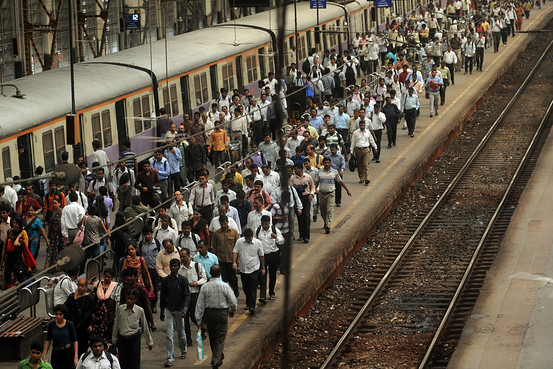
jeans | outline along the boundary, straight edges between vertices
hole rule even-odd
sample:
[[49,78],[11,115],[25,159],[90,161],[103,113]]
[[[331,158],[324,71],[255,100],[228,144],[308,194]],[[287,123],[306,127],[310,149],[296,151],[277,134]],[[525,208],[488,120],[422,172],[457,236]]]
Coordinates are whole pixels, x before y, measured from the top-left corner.
[[174,354],[174,346],[173,342],[174,326],[176,322],[177,331],[181,353],[185,353],[187,351],[186,340],[186,336],[184,328],[184,319],[182,316],[182,311],[171,311],[166,308],[165,307],[164,311],[166,322],[166,336],[167,356],[167,360],[173,362],[175,361]]

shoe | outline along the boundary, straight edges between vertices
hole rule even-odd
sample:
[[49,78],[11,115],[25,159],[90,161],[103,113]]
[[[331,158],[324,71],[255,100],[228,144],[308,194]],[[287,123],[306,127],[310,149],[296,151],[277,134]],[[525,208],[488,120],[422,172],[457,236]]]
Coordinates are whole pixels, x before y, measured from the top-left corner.
[[309,238],[305,238],[303,241],[304,243],[308,243],[309,242]]
[[341,207],[342,206],[341,203],[339,203],[334,206],[338,207]]
[[249,310],[250,314],[251,315],[255,314],[255,309],[254,308],[250,308]]
[[359,184],[363,183],[363,181],[361,178],[358,183],[361,183]]
[[201,337],[202,335],[202,341],[205,341],[207,338],[207,334],[206,332],[202,332]]
[[431,119],[433,116],[433,114],[430,114]]
[[187,353],[188,352],[184,352],[182,353],[181,354],[181,359],[186,359],[188,358]]
[[302,242],[304,241],[304,238],[303,237],[299,237],[297,240],[297,241]]
[[157,313],[157,308],[155,307],[152,308],[152,313],[155,313],[153,314]]
[[326,226],[323,228],[325,229],[325,233],[328,234],[330,233],[330,227]]
[[441,102],[440,105],[443,106],[445,102]]
[[247,306],[243,309],[245,310],[249,310],[249,306]]
[[380,163],[380,160],[377,160],[374,162],[379,163]]
[[275,300],[275,294],[270,294],[269,300]]
[[414,136],[414,134],[410,134],[410,137],[413,138]]
[[439,112],[437,110],[435,114],[437,117],[439,114]]
[[313,218],[313,222],[316,222],[317,220],[317,215],[314,215]]
[[258,302],[264,305],[267,303],[267,300],[263,298],[259,298],[261,299],[258,299]]
[[388,144],[387,148],[390,149],[392,148],[392,145],[390,144]]
[[167,360],[164,365],[165,367],[169,367],[173,366],[173,362],[171,360]]
[[370,182],[370,180],[365,180],[365,185],[368,185]]

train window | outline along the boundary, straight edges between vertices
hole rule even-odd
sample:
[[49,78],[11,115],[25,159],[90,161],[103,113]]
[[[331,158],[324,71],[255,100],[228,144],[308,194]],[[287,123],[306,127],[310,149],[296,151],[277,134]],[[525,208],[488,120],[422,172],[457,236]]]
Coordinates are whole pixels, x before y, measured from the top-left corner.
[[150,100],[148,95],[142,97],[142,117],[147,119],[144,122],[144,130],[150,129],[151,127],[151,122],[149,119],[151,114],[150,105]]
[[44,157],[44,167],[46,172],[50,172],[54,169],[55,163],[54,145],[52,131],[48,131],[43,133],[42,137]]
[[170,116],[174,114],[171,113],[171,106],[169,96],[169,91],[167,87],[166,87],[162,89],[164,107],[166,111]]
[[228,63],[222,67],[223,87],[227,89],[227,91],[232,91],[234,88],[234,74],[233,63],[231,62],[232,63]]
[[55,145],[56,151],[56,158],[58,162],[62,162],[61,155],[65,150],[65,134],[64,127],[59,127],[54,130]]
[[112,141],[111,122],[110,111],[105,109],[102,113],[102,123],[104,142],[104,147],[108,147],[112,145]]
[[6,147],[2,149],[2,159],[4,176],[4,180],[9,177],[12,177],[11,161],[10,152],[10,147]]
[[176,84],[172,84],[170,87],[170,94],[172,111],[172,115],[175,116],[179,114],[178,101],[177,89]]
[[302,61],[306,59],[308,55],[307,50],[306,39],[305,35],[301,35],[299,38],[299,49],[297,49],[297,52],[299,52],[299,61]]
[[198,75],[194,76],[194,87],[196,103],[197,106],[201,105],[207,102],[209,97],[208,96],[208,92],[207,73],[205,72]]
[[261,78],[265,78],[266,74],[265,55],[265,49],[263,48],[259,48],[258,51],[259,60],[259,64],[261,72]]
[[[140,118],[142,115],[141,101],[140,98],[137,98],[133,100],[133,116],[136,118]],[[135,126],[135,133],[141,133],[143,129],[142,120],[143,119],[136,119],[134,120]]]
[[102,135],[100,119],[100,114],[96,114],[92,115],[91,120],[92,130],[93,140],[97,140],[101,142],[102,142]]
[[257,59],[255,55],[253,55],[246,58],[246,67],[248,78],[248,83],[252,83],[258,80],[257,67]]

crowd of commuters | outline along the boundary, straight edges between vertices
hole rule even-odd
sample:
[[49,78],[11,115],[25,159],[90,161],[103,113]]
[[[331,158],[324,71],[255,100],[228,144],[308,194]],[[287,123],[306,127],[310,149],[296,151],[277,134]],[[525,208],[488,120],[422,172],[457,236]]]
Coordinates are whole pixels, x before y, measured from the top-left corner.
[[[151,333],[157,329],[153,318],[156,313],[165,324],[167,352],[165,367],[175,364],[174,333],[177,337],[181,360],[188,358],[188,348],[193,344],[191,324],[196,325],[203,339],[209,338],[214,369],[222,365],[228,318],[233,316],[241,289],[246,297],[245,310],[254,315],[257,307],[276,299],[276,274],[288,272],[281,254],[286,241],[310,242],[312,224],[321,216],[323,232],[330,233],[335,207],[341,207],[343,191],[352,196],[343,178],[347,163],[357,168],[359,184],[370,185],[369,162],[381,163],[382,133],[386,132],[388,149],[395,148],[398,124],[413,138],[424,95],[429,101],[429,117],[438,116],[446,97],[446,88],[455,84],[455,73],[482,71],[485,49],[493,47],[495,52],[519,29],[533,7],[526,1],[492,2],[476,9],[471,1],[450,1],[444,9],[431,1],[424,10],[391,20],[387,34],[358,33],[342,56],[332,49],[319,56],[314,49],[300,69],[292,62],[280,82],[271,71],[259,84],[261,93],[258,99],[247,90],[229,92],[223,87],[206,109],[200,109],[177,126],[172,118],[159,119],[164,145],[148,160],[138,162],[129,142],[121,142],[120,162],[114,167],[99,141],[94,141],[90,171],[84,158],[77,158],[76,164],[83,172],[77,183],[61,187],[43,180],[0,187],[0,239],[4,245],[1,264],[6,288],[19,284],[38,270],[36,261],[40,252],[46,254],[45,269],[56,264],[60,251],[76,242],[86,248],[87,261],[110,248],[116,255],[116,268],[104,270],[100,280],[93,283],[82,277],[85,265],[68,271],[54,281],[55,319],[49,323],[45,345],[33,343],[27,365],[44,365],[50,349],[52,368],[91,368],[99,362],[126,369],[140,367],[140,341],[143,336],[150,351],[154,344]],[[289,88],[304,87],[307,114],[288,121],[292,128],[280,136],[281,120],[288,115],[284,95]],[[217,184],[207,167],[218,167],[227,160],[233,163]],[[375,85],[367,85],[367,75],[377,76]],[[118,357],[106,351],[109,346],[118,347]],[[61,164],[67,163],[69,155],[64,152]],[[280,177],[290,178],[283,188]],[[417,45],[415,55],[407,45]]]

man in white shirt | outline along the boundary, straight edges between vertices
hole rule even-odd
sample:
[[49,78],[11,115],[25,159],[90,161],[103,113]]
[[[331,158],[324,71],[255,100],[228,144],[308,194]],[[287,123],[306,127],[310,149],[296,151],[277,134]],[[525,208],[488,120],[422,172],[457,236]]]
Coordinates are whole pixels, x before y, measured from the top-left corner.
[[200,239],[198,235],[191,232],[192,226],[191,221],[184,221],[181,226],[182,226],[182,233],[178,237],[176,245],[179,250],[188,249],[192,259],[197,253],[197,246]]
[[264,165],[263,167],[262,165],[262,170],[263,174],[261,179],[263,182],[263,187],[268,194],[269,192],[269,195],[273,195],[272,194],[276,188],[280,186],[280,177],[278,173],[274,171],[273,172],[269,166],[270,165]]
[[267,296],[267,273],[269,277],[269,300],[275,300],[275,290],[277,271],[280,262],[279,255],[279,246],[284,245],[284,238],[280,230],[273,225],[271,225],[271,220],[267,215],[261,217],[261,226],[257,228],[254,232],[255,237],[262,242],[265,264],[266,274],[260,278],[260,297],[259,302],[265,305]]
[[170,218],[167,214],[160,217],[161,222],[161,226],[156,228],[154,231],[154,238],[162,243],[166,239],[170,239],[174,245],[176,244],[177,234],[173,228],[169,227],[170,222]]
[[54,287],[54,306],[65,303],[69,296],[73,294],[77,291],[77,280],[79,273],[79,268],[75,268],[75,269],[68,271],[66,276],[63,276]]
[[0,186],[0,198],[4,201],[8,203],[12,209],[16,209],[16,204],[18,200],[18,196],[14,189],[10,186],[8,185],[4,185],[6,186]]
[[261,224],[261,217],[264,215],[269,215],[272,219],[272,215],[270,211],[264,209],[263,206],[264,202],[262,196],[256,196],[253,201],[253,210],[248,214],[247,223],[247,228],[254,230],[258,228]]
[[[221,223],[220,225],[219,217],[220,215],[224,215],[227,216],[227,212],[228,208],[227,205],[219,205],[218,210],[218,216],[214,216],[210,223],[209,228],[209,234],[210,232],[208,243],[211,244],[211,238],[214,232],[221,228]],[[234,229],[238,231],[239,235],[241,232],[241,228],[238,222],[238,225],[235,220],[229,217],[228,216],[229,227]]]
[[240,270],[241,279],[244,292],[246,296],[246,306],[251,315],[255,313],[257,288],[259,275],[265,276],[265,263],[262,243],[258,239],[254,239],[252,229],[248,228],[244,230],[243,237],[239,238],[236,243],[233,250],[233,270]]
[[73,192],[69,192],[69,199],[71,202],[62,209],[61,224],[61,228],[62,234],[67,244],[71,245],[78,231],[78,224],[82,219],[85,215],[85,209],[77,202],[78,198],[77,193]]
[[222,189],[218,191],[217,190],[216,199],[216,204],[219,205],[221,204],[221,197],[226,195],[230,202],[236,199],[236,192],[232,190],[230,190],[230,186],[229,182],[226,179],[222,181]]
[[350,153],[355,156],[358,168],[359,184],[364,182],[366,186],[370,183],[369,176],[370,150],[371,145],[376,151],[378,148],[373,137],[369,130],[366,129],[366,124],[365,120],[359,121],[359,128],[353,132]]
[[108,352],[106,345],[102,336],[95,335],[90,338],[90,346],[91,350],[80,356],[76,369],[121,369],[121,367],[117,357]]

